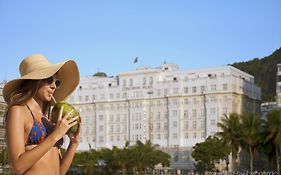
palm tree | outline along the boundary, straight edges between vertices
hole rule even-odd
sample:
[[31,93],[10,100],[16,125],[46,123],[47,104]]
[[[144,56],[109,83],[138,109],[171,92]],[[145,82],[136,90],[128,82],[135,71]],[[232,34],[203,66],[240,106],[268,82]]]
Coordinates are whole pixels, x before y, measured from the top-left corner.
[[250,157],[250,170],[252,173],[253,169],[253,152],[258,146],[262,141],[261,126],[261,121],[259,117],[252,113],[246,113],[241,116],[242,121],[241,126],[241,138],[242,146],[243,146],[248,150]]
[[240,130],[241,126],[239,118],[239,115],[236,113],[232,113],[228,115],[230,116],[224,115],[224,118],[218,123],[218,127],[222,128],[221,129],[221,132],[218,132],[217,134],[221,139],[224,144],[231,150],[232,156],[232,163],[231,161],[233,171],[235,171],[237,166],[237,160],[240,144]]
[[278,110],[274,110],[267,115],[267,121],[265,121],[265,127],[267,135],[266,136],[264,142],[268,142],[272,140],[273,142],[274,148],[275,146],[276,163],[278,174],[280,174],[280,167],[279,163],[280,159],[279,160],[281,149],[281,109],[276,109]]

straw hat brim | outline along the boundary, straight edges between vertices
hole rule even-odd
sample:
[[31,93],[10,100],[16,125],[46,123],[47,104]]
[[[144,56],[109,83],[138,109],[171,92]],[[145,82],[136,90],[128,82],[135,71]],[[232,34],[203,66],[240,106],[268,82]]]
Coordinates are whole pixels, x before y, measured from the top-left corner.
[[79,83],[80,77],[78,67],[74,60],[69,60],[61,63],[56,64],[52,64],[47,67],[44,68],[27,74],[17,79],[12,80],[5,84],[4,88],[3,89],[3,96],[6,103],[9,104],[10,102],[10,97],[11,93],[17,90],[21,85],[23,81],[28,79],[35,80],[39,80],[47,78],[57,73],[57,77],[61,80],[61,84],[60,88],[56,89],[53,95],[57,101],[67,100],[66,99],[75,89]]

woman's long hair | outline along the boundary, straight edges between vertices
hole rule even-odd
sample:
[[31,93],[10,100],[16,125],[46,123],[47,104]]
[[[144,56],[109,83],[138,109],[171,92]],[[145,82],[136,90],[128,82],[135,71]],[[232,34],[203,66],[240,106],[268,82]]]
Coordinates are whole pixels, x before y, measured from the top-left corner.
[[[27,101],[29,101],[36,93],[39,87],[39,84],[41,80],[24,80],[19,89],[18,89],[12,93],[11,92],[10,99],[10,104],[7,106],[6,115],[7,118],[7,114],[10,108],[11,107],[15,105],[26,105]],[[43,102],[43,112],[45,115],[50,113],[50,102]]]

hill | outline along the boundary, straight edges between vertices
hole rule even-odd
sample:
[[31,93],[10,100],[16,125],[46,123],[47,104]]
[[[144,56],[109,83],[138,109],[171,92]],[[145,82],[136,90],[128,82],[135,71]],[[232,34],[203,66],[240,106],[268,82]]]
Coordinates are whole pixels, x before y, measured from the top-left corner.
[[281,63],[281,48],[279,48],[270,55],[266,57],[259,59],[260,58],[255,58],[249,61],[245,62],[236,62],[231,65],[254,76],[255,78],[255,83],[260,87],[261,87],[262,98],[262,102],[271,101],[275,101],[276,91],[276,78],[277,68],[276,64]]

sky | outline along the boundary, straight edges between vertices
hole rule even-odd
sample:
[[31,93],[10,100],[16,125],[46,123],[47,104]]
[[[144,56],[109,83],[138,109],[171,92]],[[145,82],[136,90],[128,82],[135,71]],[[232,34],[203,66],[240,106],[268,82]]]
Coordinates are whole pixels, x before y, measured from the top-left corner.
[[[30,0],[24,1],[0,0],[0,81],[14,79],[19,77],[18,67],[22,59],[30,55],[39,53],[45,55],[51,63],[58,63],[65,60],[74,59],[77,63],[82,77],[92,75],[98,71],[104,72],[110,76],[115,76],[122,72],[132,71],[141,66],[158,67],[165,62],[177,64],[183,70],[226,65],[255,58],[262,58],[269,55],[281,46],[281,0],[105,0],[101,1],[91,0],[76,1],[72,0],[47,0]],[[138,62],[134,64],[133,60],[138,56]]]

